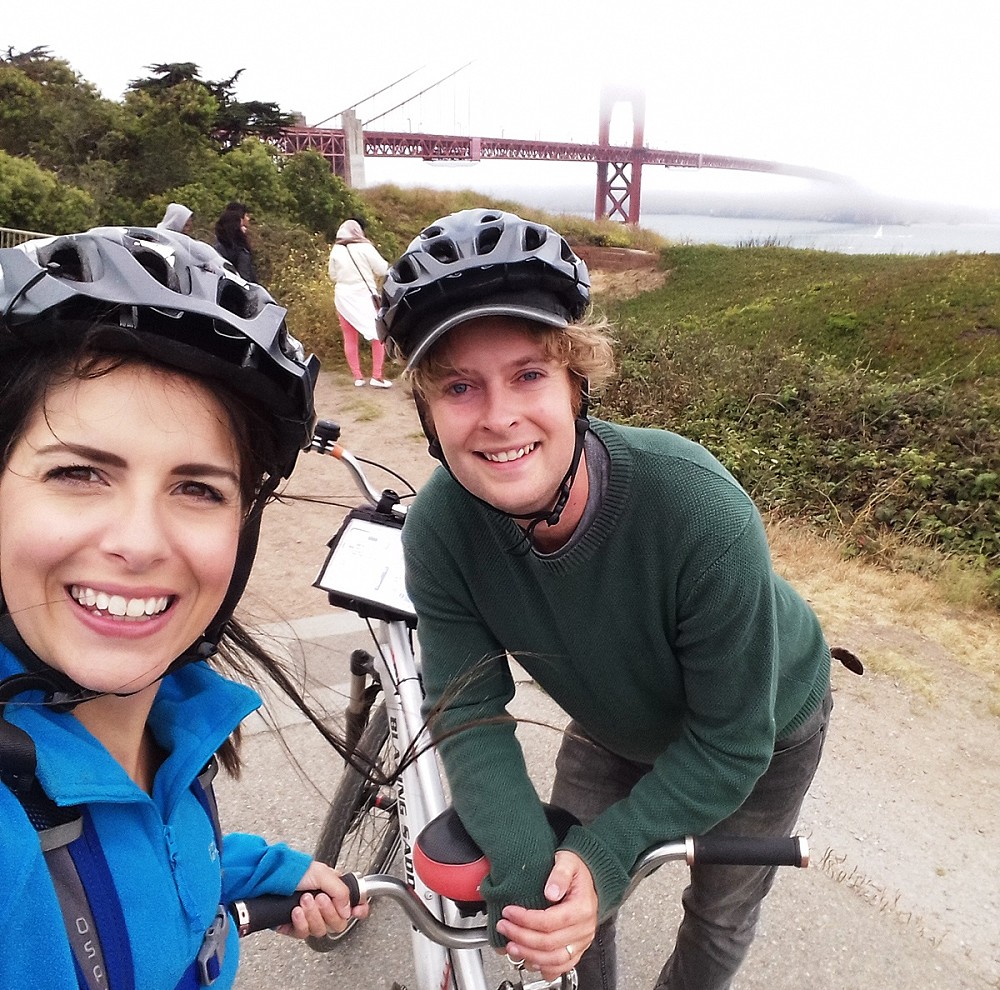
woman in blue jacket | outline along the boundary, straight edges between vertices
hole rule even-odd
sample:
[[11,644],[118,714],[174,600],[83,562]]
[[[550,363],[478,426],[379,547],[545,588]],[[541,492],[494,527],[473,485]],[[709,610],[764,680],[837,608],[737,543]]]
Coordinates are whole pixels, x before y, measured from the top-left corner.
[[[300,938],[342,930],[353,915],[346,888],[333,869],[289,848],[247,834],[220,835],[210,793],[199,776],[215,755],[230,772],[239,769],[235,730],[261,702],[255,692],[218,672],[226,664],[245,677],[257,664],[280,680],[281,673],[231,617],[250,573],[263,507],[310,438],[317,364],[286,331],[283,311],[263,289],[230,276],[213,250],[168,231],[101,229],[0,251],[0,772],[0,926],[0,986],[74,990],[96,986],[149,990],[232,985],[238,958],[237,934],[219,905],[264,893],[305,892],[282,932]],[[44,856],[31,796],[39,794],[81,832],[68,873],[60,851]]]

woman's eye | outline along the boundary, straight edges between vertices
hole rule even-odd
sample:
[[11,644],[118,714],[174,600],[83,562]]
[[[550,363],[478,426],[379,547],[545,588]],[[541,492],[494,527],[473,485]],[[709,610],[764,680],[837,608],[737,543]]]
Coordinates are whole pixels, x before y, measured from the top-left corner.
[[212,486],[202,482],[189,481],[183,483],[178,487],[181,494],[197,499],[203,499],[212,502],[219,503],[223,503],[227,501],[226,495],[218,489]]
[[50,470],[45,474],[46,480],[61,480],[69,482],[83,483],[101,480],[99,473],[95,468],[85,465],[65,465]]

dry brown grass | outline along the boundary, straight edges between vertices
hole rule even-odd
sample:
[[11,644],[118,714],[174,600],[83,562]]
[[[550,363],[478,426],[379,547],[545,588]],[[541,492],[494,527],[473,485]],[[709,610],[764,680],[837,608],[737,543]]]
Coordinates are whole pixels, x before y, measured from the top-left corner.
[[838,546],[793,522],[771,519],[767,524],[776,568],[810,601],[820,618],[830,641],[857,651],[870,670],[895,678],[932,703],[943,687],[940,661],[951,660],[983,680],[990,712],[1000,717],[1000,669],[996,646],[1000,638],[1000,617],[995,610],[956,595],[953,579],[947,576],[931,577],[889,570],[858,559],[845,559]]

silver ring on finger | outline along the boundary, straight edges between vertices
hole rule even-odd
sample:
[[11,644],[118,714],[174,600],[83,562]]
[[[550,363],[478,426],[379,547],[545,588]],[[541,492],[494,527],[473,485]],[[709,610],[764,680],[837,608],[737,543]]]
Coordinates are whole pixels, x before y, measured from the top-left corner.
[[566,953],[567,951],[568,958],[572,959],[575,955],[575,951],[572,945],[566,945],[565,947]]

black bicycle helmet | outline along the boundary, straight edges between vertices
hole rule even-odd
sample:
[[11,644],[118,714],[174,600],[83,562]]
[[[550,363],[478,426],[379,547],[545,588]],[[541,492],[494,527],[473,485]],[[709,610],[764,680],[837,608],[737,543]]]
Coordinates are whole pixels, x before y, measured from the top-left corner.
[[443,218],[421,231],[388,273],[384,283],[378,322],[379,335],[392,354],[414,367],[435,341],[455,325],[481,316],[500,315],[521,317],[550,326],[563,327],[583,316],[591,298],[588,269],[563,237],[546,225],[525,220],[512,213],[480,208],[458,212]]
[[[42,239],[0,251],[0,364],[22,349],[45,347],[48,342],[81,340],[98,326],[104,339],[113,339],[115,349],[140,354],[198,377],[221,381],[273,421],[278,458],[263,482],[244,524],[234,572],[226,598],[202,639],[176,660],[172,668],[212,654],[245,588],[256,551],[262,507],[282,479],[290,475],[300,450],[310,444],[314,419],[313,393],[319,364],[286,329],[284,310],[263,287],[241,279],[214,249],[182,234],[160,229],[103,227],[72,235]],[[1,637],[33,670],[55,675],[21,643],[11,621],[2,622]],[[67,705],[82,700],[78,686],[52,676],[58,694]]]

